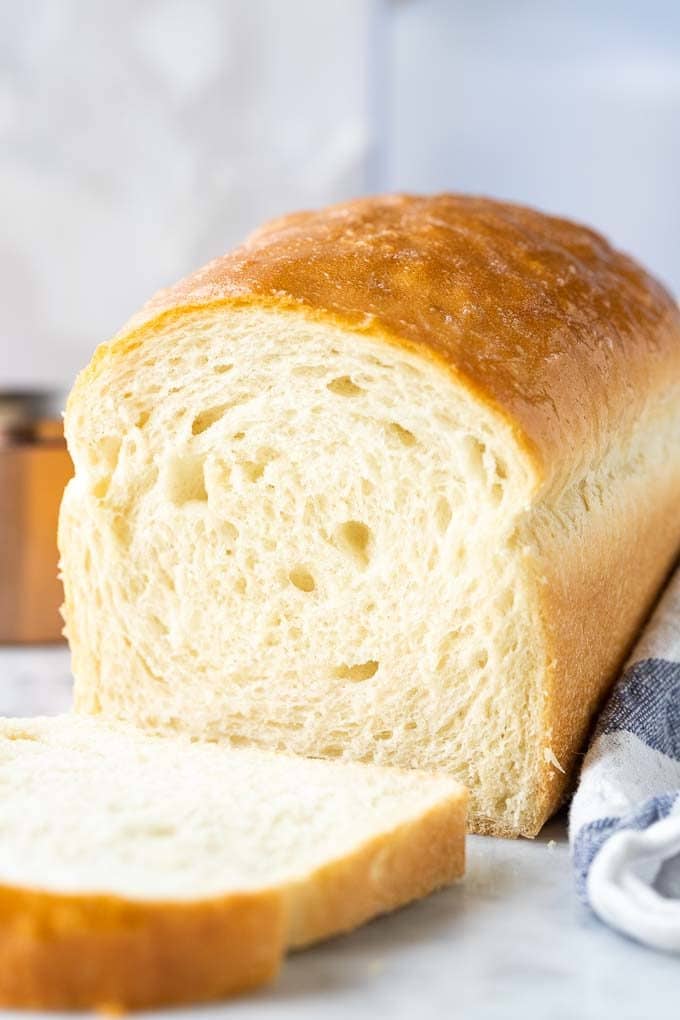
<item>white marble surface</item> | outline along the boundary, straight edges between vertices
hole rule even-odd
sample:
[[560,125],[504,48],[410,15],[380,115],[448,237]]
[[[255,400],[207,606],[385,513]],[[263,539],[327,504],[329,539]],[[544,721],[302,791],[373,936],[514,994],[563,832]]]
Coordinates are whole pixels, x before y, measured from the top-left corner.
[[[680,997],[680,960],[651,952],[607,930],[576,901],[572,888],[564,819],[558,819],[535,841],[503,841],[474,837],[469,840],[467,876],[462,883],[347,936],[295,955],[286,962],[277,983],[255,995],[221,1006],[171,1012],[174,1019],[196,1014],[207,1020],[346,1020],[455,1018],[461,1020],[642,1020],[677,1016]],[[0,711],[15,714],[59,711],[68,705],[70,682],[66,649],[37,649],[0,649]]]
[[0,715],[13,716],[45,714],[56,714],[69,708],[72,682],[68,649],[64,645],[0,646]]

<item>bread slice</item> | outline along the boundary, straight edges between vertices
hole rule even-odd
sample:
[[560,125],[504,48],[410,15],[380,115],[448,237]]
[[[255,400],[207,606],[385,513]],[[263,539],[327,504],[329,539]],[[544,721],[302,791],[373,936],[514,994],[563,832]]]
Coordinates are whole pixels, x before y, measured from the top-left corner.
[[449,771],[469,787],[474,831],[533,835],[561,800],[594,713],[680,546],[680,315],[662,286],[590,230],[519,207],[457,196],[415,198],[387,196],[284,219],[156,299],[111,342],[102,346],[77,382],[67,407],[66,432],[76,471],[63,503],[60,537],[78,711],[125,719],[151,730],[180,731],[311,756]]
[[73,715],[49,718],[0,721],[0,1004],[59,1009],[98,1006],[144,1007],[221,997],[272,979],[286,947],[301,946],[347,929],[460,877],[464,868],[465,791],[449,777],[303,759],[174,738],[156,738]]

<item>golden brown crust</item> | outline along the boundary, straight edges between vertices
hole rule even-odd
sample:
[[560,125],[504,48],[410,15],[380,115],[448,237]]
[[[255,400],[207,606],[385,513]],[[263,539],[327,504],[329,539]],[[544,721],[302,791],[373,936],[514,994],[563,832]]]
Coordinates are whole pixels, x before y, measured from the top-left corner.
[[299,947],[354,928],[367,920],[394,909],[450,883],[462,876],[465,869],[465,842],[467,793],[462,786],[458,792],[443,803],[439,803],[418,819],[400,826],[394,831],[382,834],[359,848],[352,854],[322,868],[291,891],[288,943],[291,947]]
[[67,896],[0,886],[0,1002],[3,1006],[44,1009],[133,1009],[215,999],[241,992],[270,980],[277,972],[284,946],[284,902],[281,893],[268,891],[194,903],[142,903],[104,896]]
[[541,760],[532,820],[528,820],[521,834],[534,836],[561,803],[580,762],[588,733],[612,681],[620,670],[658,594],[680,548],[680,528],[677,509],[680,504],[680,463],[659,463],[657,477],[641,470],[636,476],[611,482],[610,498],[599,509],[591,505],[582,534],[575,535],[565,528],[555,535],[554,527],[542,542],[539,525],[540,576],[539,610],[545,631],[545,697],[542,728],[546,745],[554,757]]
[[680,311],[669,294],[633,261],[612,248],[601,236],[584,227],[522,207],[486,199],[446,194],[432,197],[390,196],[363,199],[313,212],[284,217],[258,230],[243,247],[213,262],[156,297],[96,359],[123,352],[141,341],[142,329],[163,315],[215,303],[273,304],[339,320],[365,333],[390,337],[445,363],[473,392],[498,409],[511,424],[522,444],[533,452],[538,476],[550,475],[555,465],[598,458],[615,432],[634,422],[652,394],[680,371]]

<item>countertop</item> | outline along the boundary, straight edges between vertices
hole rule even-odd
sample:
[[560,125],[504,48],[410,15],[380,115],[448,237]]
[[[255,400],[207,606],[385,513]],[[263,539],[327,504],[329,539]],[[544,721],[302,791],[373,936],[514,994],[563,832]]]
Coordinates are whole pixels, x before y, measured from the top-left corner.
[[[577,901],[573,893],[564,818],[558,818],[535,840],[506,841],[472,836],[468,842],[468,867],[465,881],[353,933],[288,958],[276,983],[254,995],[220,1006],[168,1012],[175,1020],[191,1015],[211,1020],[355,1020],[454,1018],[458,1020],[640,1020],[678,1016],[680,997],[680,959],[649,951],[606,929]],[[13,715],[58,712],[68,707],[71,683],[67,650],[61,647],[0,649],[0,712]]]

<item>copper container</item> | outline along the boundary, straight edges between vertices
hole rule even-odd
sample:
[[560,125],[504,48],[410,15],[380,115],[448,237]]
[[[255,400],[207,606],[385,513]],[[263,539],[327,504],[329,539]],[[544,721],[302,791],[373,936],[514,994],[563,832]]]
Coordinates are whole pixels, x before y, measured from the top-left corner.
[[62,395],[31,392],[0,392],[0,643],[51,642],[61,640],[62,623],[59,611],[63,596],[61,583],[58,579],[58,555],[56,541],[58,511],[64,487],[72,472],[72,465],[66,449],[60,412],[64,399]]

